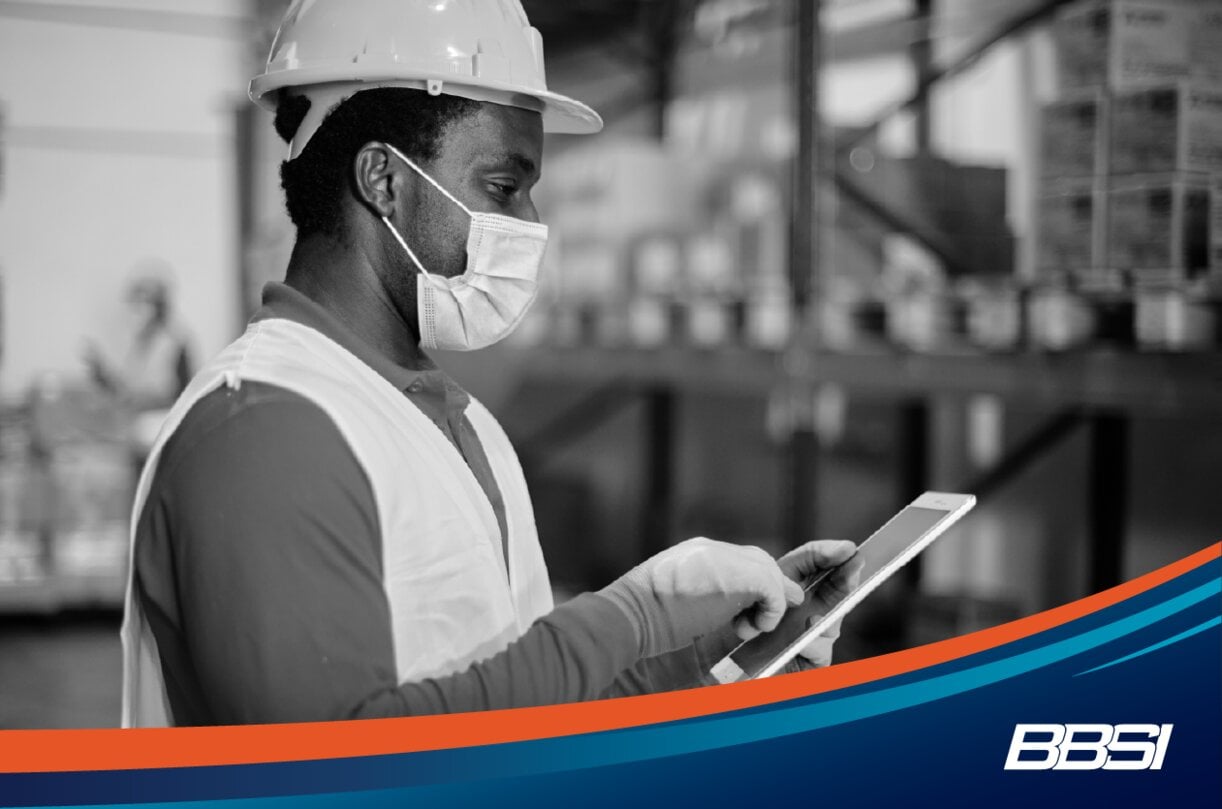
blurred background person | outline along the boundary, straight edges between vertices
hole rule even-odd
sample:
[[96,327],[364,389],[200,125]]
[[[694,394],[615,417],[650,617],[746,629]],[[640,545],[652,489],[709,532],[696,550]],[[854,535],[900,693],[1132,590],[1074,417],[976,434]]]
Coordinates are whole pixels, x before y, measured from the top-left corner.
[[87,341],[84,357],[94,383],[113,394],[137,411],[155,411],[167,409],[187,385],[194,371],[189,334],[173,319],[171,286],[167,268],[159,264],[147,264],[140,268],[129,283],[125,300],[131,332],[121,362],[111,363],[93,341]]

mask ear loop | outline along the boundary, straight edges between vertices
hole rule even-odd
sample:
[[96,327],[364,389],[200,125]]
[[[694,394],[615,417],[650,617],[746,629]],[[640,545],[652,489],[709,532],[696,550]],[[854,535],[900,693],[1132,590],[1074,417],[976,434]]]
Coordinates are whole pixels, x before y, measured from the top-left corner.
[[474,215],[471,210],[448,191],[433,178],[418,167],[415,162],[410,159],[394,146],[388,143],[384,143],[386,147],[432,185],[446,197],[464,211],[469,217],[474,218]]
[[415,265],[417,266],[421,273],[427,277],[431,277],[431,275],[424,267],[415,254],[408,245],[403,237],[391,223],[387,216],[382,216],[381,220]]

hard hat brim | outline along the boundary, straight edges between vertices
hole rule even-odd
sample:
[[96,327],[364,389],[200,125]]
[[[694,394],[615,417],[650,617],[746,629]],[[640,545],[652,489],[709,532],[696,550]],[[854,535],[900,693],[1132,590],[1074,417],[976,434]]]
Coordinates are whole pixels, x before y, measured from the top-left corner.
[[465,81],[450,74],[425,75],[415,74],[407,79],[392,69],[381,75],[369,72],[369,65],[353,65],[349,75],[338,75],[333,65],[315,69],[297,67],[292,70],[276,71],[255,77],[249,84],[249,96],[258,105],[274,111],[279,98],[279,91],[290,87],[307,94],[310,86],[327,84],[352,83],[351,94],[376,87],[400,87],[430,90],[436,84],[440,93],[528,109],[542,114],[544,132],[558,134],[593,134],[603,129],[603,121],[596,111],[582,102],[548,90],[531,90],[487,80]]

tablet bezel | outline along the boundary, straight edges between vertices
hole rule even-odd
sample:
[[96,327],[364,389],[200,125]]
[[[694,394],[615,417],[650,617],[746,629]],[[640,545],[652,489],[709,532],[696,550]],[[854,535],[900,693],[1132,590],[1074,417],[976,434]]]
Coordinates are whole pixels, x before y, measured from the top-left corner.
[[[859,584],[826,614],[809,627],[756,674],[749,676],[731,659],[737,648],[725,657],[711,672],[720,682],[732,682],[744,679],[761,679],[778,673],[811,641],[823,633],[831,624],[845,615],[881,584],[944,533],[976,504],[974,495],[940,492],[925,492],[894,515],[869,537],[866,543],[912,507],[946,512],[938,521],[870,577]],[[735,669],[740,672],[737,677],[727,675]]]

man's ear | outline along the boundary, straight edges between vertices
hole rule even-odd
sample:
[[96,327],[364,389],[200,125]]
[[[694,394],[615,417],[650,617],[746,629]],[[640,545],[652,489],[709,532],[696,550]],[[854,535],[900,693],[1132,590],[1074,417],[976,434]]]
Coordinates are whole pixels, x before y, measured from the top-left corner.
[[397,207],[402,205],[405,198],[405,184],[412,181],[406,175],[405,168],[383,143],[369,142],[357,152],[352,165],[354,192],[358,200],[380,217],[390,217]]

